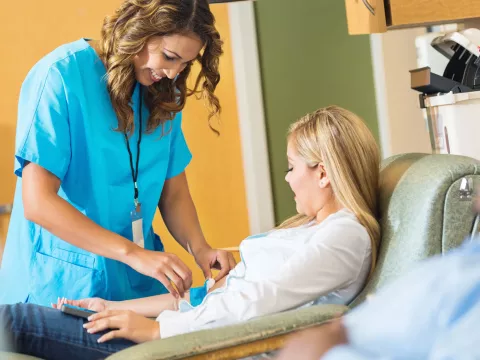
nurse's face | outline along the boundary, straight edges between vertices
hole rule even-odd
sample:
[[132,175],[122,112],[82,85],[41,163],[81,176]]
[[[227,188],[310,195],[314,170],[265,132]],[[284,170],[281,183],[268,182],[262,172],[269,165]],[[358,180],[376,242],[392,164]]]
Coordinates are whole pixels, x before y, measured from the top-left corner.
[[135,56],[133,60],[136,78],[138,82],[145,86],[149,86],[165,77],[173,79],[186,67],[188,63],[196,59],[203,45],[199,37],[195,34],[183,35],[176,34],[167,36],[155,36],[150,38],[140,53]]
[[296,209],[299,214],[303,214],[309,216],[317,216],[318,212],[322,209],[326,201],[326,189],[331,185],[321,164],[314,167],[309,167],[305,161],[300,157],[289,141],[287,149],[288,169],[285,179],[288,183],[293,191],[296,204]]

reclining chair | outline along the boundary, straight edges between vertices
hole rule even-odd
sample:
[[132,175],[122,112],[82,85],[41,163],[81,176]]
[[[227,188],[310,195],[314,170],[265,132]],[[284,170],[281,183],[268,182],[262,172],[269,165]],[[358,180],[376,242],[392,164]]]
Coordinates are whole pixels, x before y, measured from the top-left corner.
[[[336,305],[320,305],[258,318],[241,324],[209,330],[205,330],[141,344],[122,351],[109,357],[110,360],[213,359],[239,359],[276,350],[282,347],[286,339],[292,332],[317,325],[345,312],[365,300],[367,296],[405,272],[416,262],[431,256],[444,253],[460,244],[478,231],[478,221],[472,209],[473,191],[476,185],[480,185],[480,162],[467,157],[451,155],[404,154],[386,159],[382,164],[380,180],[380,222],[382,229],[382,240],[376,270],[364,289],[349,307]],[[14,355],[7,359],[18,360],[23,359]]]

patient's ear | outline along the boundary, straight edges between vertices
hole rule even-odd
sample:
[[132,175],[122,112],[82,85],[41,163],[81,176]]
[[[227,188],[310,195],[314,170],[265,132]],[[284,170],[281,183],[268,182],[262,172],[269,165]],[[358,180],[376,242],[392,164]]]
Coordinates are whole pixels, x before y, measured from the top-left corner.
[[324,165],[322,164],[318,164],[316,169],[318,180],[319,187],[323,189],[324,188],[326,188],[330,186],[330,180],[327,173]]

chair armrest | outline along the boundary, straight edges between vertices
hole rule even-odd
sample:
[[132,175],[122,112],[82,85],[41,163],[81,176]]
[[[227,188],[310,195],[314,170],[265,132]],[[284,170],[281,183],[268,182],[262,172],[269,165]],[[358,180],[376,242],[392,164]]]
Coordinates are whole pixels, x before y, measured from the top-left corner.
[[231,253],[232,254],[234,258],[237,263],[241,261],[240,252],[239,247],[226,247],[228,248],[223,248],[220,250],[224,250]]
[[[320,324],[346,312],[350,308],[340,305],[318,305],[267,316],[236,325],[195,332],[137,345],[110,356],[108,360],[147,360],[182,359],[191,357],[202,358],[197,355],[208,354],[208,358],[234,359],[252,355],[252,346],[244,346],[242,350],[237,349],[234,357],[217,356],[212,357],[212,352],[241,347],[242,345],[260,341],[266,341],[273,338],[288,334],[294,331]],[[282,346],[284,340],[274,342],[273,348],[263,347],[256,352],[272,351]]]

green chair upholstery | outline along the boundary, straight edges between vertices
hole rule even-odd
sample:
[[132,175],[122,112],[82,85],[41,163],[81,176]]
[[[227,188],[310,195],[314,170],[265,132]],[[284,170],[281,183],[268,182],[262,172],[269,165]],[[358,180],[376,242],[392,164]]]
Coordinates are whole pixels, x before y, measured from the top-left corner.
[[[380,178],[380,208],[379,219],[382,229],[382,240],[379,252],[377,268],[365,288],[354,301],[350,307],[355,306],[365,300],[367,296],[402,274],[418,261],[437,254],[442,254],[451,249],[456,247],[467,237],[476,232],[477,222],[472,210],[472,199],[460,191],[460,184],[464,178],[476,185],[480,185],[479,161],[466,157],[452,155],[405,154],[389,158],[382,162]],[[297,330],[322,323],[341,313],[348,311],[349,307],[335,305],[320,305],[267,316],[236,325],[209,330],[205,330],[138,345],[110,356],[108,360],[123,360],[200,359],[234,359],[276,349],[283,343],[285,336]]]
[[7,352],[0,352],[0,360],[40,360],[37,358],[26,355],[18,354]]
[[380,212],[379,220],[382,232],[382,238],[376,270],[367,285],[354,302],[353,306],[365,300],[366,296],[405,272],[416,262],[431,256],[444,253],[460,245],[465,238],[476,232],[476,217],[472,209],[473,198],[461,199],[460,187],[462,179],[472,180],[473,190],[480,185],[480,162],[468,157],[452,155],[402,154],[401,155],[389,158],[382,163],[379,200]]

